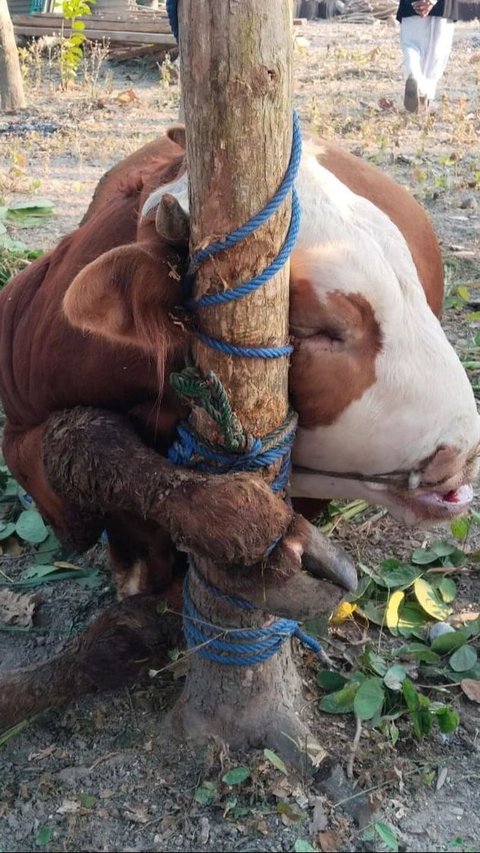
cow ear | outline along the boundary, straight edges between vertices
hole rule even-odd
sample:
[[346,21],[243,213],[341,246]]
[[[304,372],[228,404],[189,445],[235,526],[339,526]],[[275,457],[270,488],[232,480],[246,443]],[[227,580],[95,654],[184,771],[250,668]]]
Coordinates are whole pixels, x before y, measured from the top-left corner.
[[175,125],[167,129],[166,133],[167,137],[175,143],[181,148],[185,151],[186,149],[186,145],[185,126],[180,124],[179,125]]
[[[161,285],[161,267],[149,252],[137,244],[112,249],[94,260],[78,273],[64,295],[63,309],[68,321],[77,328],[117,343],[130,344],[148,351],[152,350],[155,333],[153,322],[160,326],[166,317],[169,307],[165,299],[165,289]],[[151,334],[145,334],[145,317],[148,313],[151,319]]]
[[180,246],[187,246],[189,241],[190,231],[190,221],[188,212],[182,207],[178,199],[173,195],[169,193],[165,193],[162,197],[156,209],[155,218],[155,227],[158,234],[167,242],[173,245]]

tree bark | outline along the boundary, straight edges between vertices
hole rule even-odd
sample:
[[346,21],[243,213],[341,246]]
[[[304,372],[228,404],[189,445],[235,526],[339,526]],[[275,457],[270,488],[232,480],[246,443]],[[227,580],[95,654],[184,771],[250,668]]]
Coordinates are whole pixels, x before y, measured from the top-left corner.
[[[282,182],[290,157],[292,134],[291,0],[223,0],[183,0],[179,9],[181,73],[186,120],[187,159],[189,166],[192,252],[228,234],[264,207]],[[203,739],[215,734],[234,746],[269,745],[297,763],[307,744],[317,757],[323,753],[295,713],[300,693],[300,680],[291,656],[291,642],[285,642],[280,653],[252,669],[216,664],[197,653],[190,654],[190,664],[184,692],[174,711],[174,721],[187,735]],[[226,387],[234,410],[246,431],[261,437],[282,423],[287,411],[288,358],[268,360],[230,357],[197,343],[196,364],[205,371],[213,369]],[[240,346],[279,346],[288,342],[288,264],[267,285],[241,300],[199,310],[200,327],[204,333]],[[195,296],[225,290],[252,278],[273,260],[282,245],[290,218],[291,205],[288,200],[273,218],[246,241],[204,263],[197,274]],[[260,611],[241,611],[212,596],[199,577],[213,578],[216,570],[207,559],[197,559],[197,572],[190,571],[191,598],[203,617],[214,625],[257,628],[272,618]],[[196,428],[213,441],[219,438],[206,414],[196,413]],[[222,537],[222,517],[218,518],[218,536]],[[228,590],[228,580],[224,578],[223,588]]]
[[3,111],[14,111],[25,108],[26,104],[18,54],[13,27],[8,7],[7,0],[0,0],[0,103]]

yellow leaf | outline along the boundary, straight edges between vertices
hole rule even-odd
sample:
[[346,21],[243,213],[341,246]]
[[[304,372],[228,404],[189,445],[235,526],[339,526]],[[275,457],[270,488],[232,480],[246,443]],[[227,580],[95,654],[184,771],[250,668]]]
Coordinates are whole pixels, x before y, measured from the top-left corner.
[[398,626],[399,616],[399,608],[405,597],[405,593],[399,590],[397,590],[390,595],[385,613],[386,623],[389,630],[395,632]]
[[423,609],[427,614],[438,620],[443,621],[449,616],[453,609],[446,604],[440,601],[433,588],[427,581],[422,578],[416,578],[414,585],[414,590],[416,598]]
[[356,605],[349,602],[341,602],[338,606],[331,619],[332,624],[340,624],[342,623],[352,616],[356,609]]

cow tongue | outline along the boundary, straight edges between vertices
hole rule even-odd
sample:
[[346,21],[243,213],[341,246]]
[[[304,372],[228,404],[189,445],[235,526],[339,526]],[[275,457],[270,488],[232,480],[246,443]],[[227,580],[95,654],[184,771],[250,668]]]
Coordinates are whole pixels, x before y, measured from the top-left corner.
[[469,484],[464,484],[458,488],[443,494],[439,492],[428,492],[417,495],[414,500],[430,505],[443,505],[445,508],[450,507],[451,512],[456,513],[462,511],[467,508],[472,501],[474,496],[473,487]]

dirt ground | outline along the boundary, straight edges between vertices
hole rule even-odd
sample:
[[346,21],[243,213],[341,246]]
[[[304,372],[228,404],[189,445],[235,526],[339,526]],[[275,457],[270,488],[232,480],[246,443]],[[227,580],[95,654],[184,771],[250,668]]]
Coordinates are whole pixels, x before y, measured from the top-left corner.
[[[394,747],[382,733],[364,728],[355,765],[356,790],[334,780],[328,790],[275,769],[261,752],[238,757],[216,743],[200,753],[170,739],[161,725],[181,686],[181,680],[165,674],[135,688],[79,702],[68,709],[44,713],[0,748],[0,851],[215,851],[372,850],[372,843],[364,840],[365,825],[374,820],[369,812],[358,808],[357,789],[367,789],[380,818],[394,827],[401,851],[480,851],[480,717],[477,705],[455,697],[463,719],[453,738],[433,735],[420,743],[405,734]],[[480,155],[480,30],[478,25],[457,25],[453,54],[439,93],[441,97],[428,116],[410,116],[402,108],[403,90],[398,30],[393,22],[368,25],[318,21],[297,28],[295,102],[305,129],[336,139],[352,151],[368,158],[406,185],[428,209],[442,243],[450,292],[462,285],[469,287],[469,302],[480,302]],[[42,198],[53,200],[56,214],[36,229],[11,229],[33,248],[48,248],[78,223],[104,170],[161,131],[178,116],[178,89],[175,68],[138,61],[119,66],[95,51],[71,92],[59,92],[56,60],[25,53],[29,107],[21,116],[0,116],[0,194],[6,202]],[[9,669],[56,652],[113,598],[107,573],[102,573],[99,585],[92,590],[70,581],[40,586],[41,602],[33,633],[0,632],[0,668]],[[431,534],[403,529],[374,510],[358,519],[341,523],[335,533],[361,562],[374,565],[386,556],[406,557]],[[328,716],[315,710],[311,678],[317,664],[304,655],[306,698],[315,732],[340,766],[344,766],[355,731],[352,716]],[[473,308],[457,299],[445,314],[445,328],[458,349],[470,344],[480,326],[466,318]],[[235,789],[220,784],[211,804],[193,797],[205,779],[216,784],[226,769],[240,763],[251,769],[250,781]],[[473,560],[458,577],[460,602],[480,609],[480,580]],[[25,567],[25,555],[0,557],[0,571],[14,579]],[[85,557],[86,564],[104,566],[105,557],[100,546]],[[467,547],[478,548],[478,536]]]

